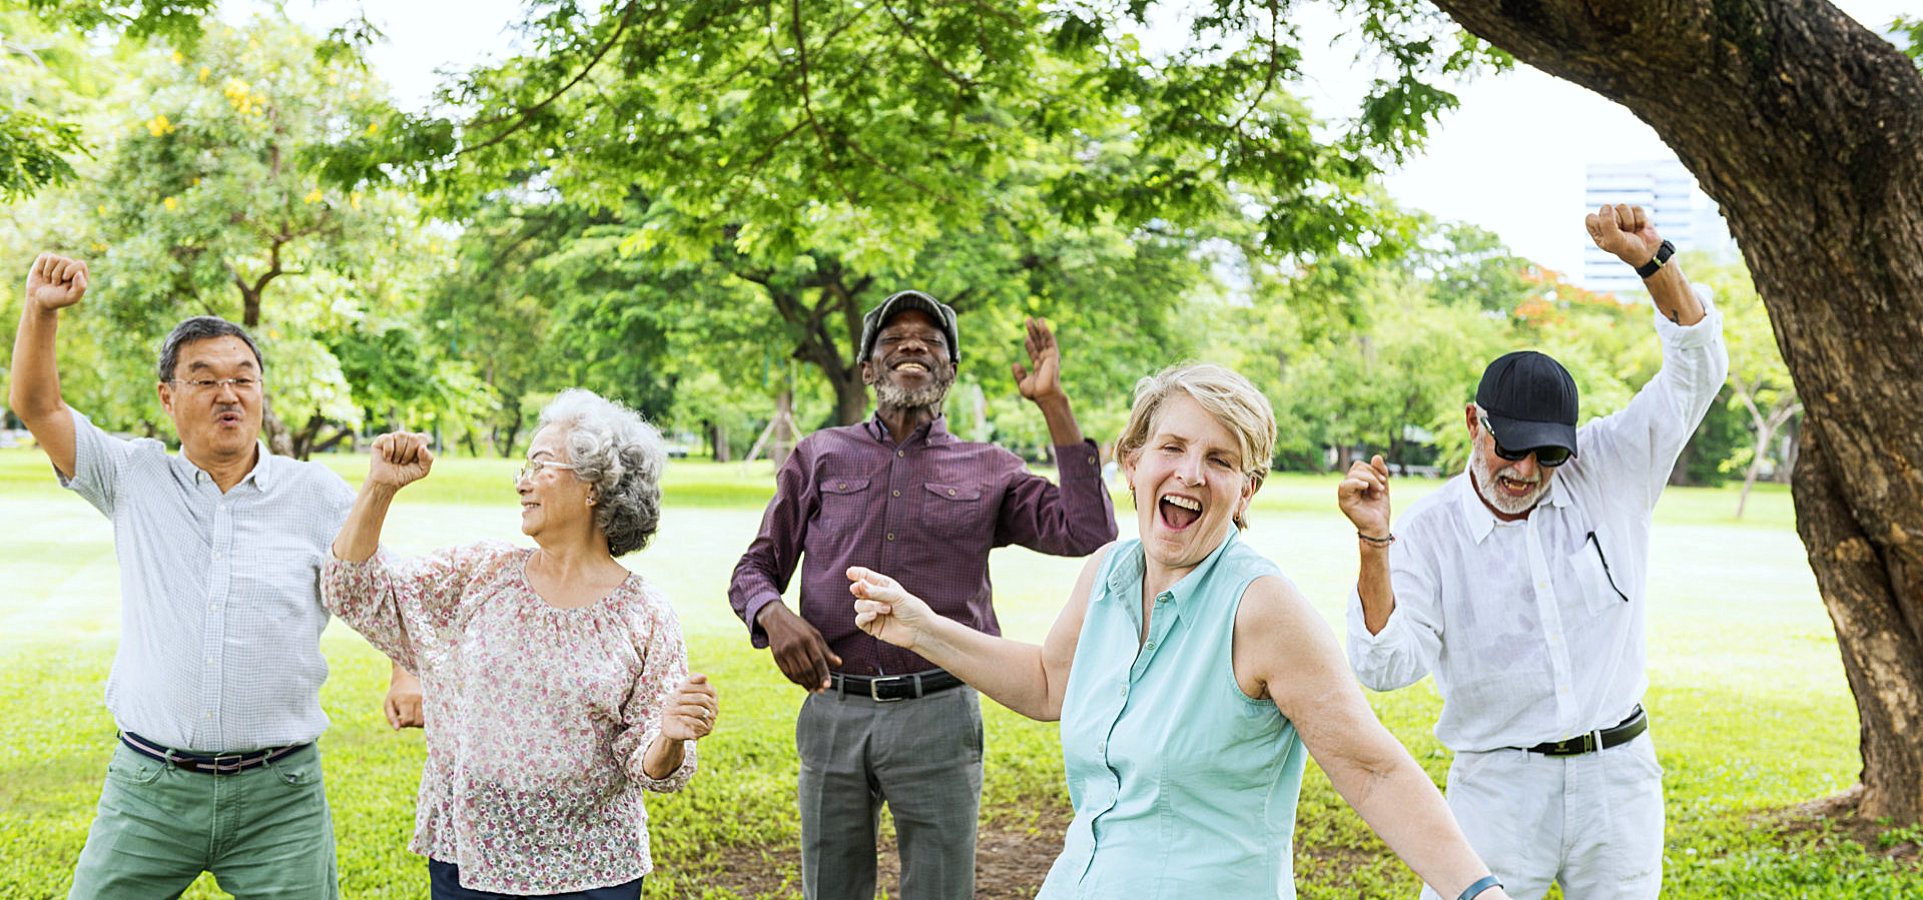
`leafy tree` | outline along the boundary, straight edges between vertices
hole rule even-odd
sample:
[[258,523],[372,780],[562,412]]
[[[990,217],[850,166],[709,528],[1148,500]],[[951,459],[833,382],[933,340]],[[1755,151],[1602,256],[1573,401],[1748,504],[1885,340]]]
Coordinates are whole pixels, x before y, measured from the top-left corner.
[[1724,330],[1731,361],[1728,385],[1731,407],[1739,407],[1747,415],[1749,446],[1746,453],[1731,461],[1745,469],[1744,481],[1735,516],[1741,519],[1752,488],[1763,466],[1770,460],[1770,447],[1778,432],[1803,409],[1780,353],[1765,310],[1747,271],[1739,265],[1717,262],[1701,254],[1691,254],[1684,262],[1692,279],[1713,288],[1724,319]]
[[255,332],[269,358],[271,409],[264,429],[275,452],[306,454],[327,421],[358,425],[365,399],[355,397],[327,336],[350,329],[372,310],[397,310],[411,305],[423,254],[414,205],[404,194],[382,189],[343,191],[321,184],[316,151],[345,134],[377,128],[385,109],[381,86],[355,64],[317,60],[315,39],[282,19],[260,18],[244,30],[212,23],[189,54],[160,48],[144,55],[142,72],[123,89],[127,115],[92,197],[103,255],[96,266],[102,308],[127,341],[145,345],[185,315],[208,313],[234,318]]

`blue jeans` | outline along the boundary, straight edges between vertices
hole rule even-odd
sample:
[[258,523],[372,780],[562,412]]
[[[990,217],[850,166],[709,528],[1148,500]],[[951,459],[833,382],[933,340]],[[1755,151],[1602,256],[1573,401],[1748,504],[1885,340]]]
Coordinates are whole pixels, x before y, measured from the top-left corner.
[[428,864],[432,900],[519,900],[523,897],[539,897],[548,900],[640,900],[644,877],[623,884],[557,894],[515,895],[465,888],[459,884],[459,866],[429,858]]

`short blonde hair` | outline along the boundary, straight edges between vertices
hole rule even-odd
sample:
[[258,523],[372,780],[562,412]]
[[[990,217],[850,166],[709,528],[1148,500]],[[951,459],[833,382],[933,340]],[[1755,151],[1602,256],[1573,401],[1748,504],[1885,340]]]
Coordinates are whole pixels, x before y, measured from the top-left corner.
[[[1115,444],[1115,456],[1119,463],[1132,460],[1146,444],[1161,406],[1172,392],[1180,389],[1229,430],[1238,445],[1241,467],[1253,490],[1259,489],[1272,464],[1276,437],[1275,417],[1270,401],[1247,378],[1225,367],[1209,364],[1172,366],[1137,382],[1129,418]],[[1247,528],[1243,516],[1235,516],[1236,527]]]

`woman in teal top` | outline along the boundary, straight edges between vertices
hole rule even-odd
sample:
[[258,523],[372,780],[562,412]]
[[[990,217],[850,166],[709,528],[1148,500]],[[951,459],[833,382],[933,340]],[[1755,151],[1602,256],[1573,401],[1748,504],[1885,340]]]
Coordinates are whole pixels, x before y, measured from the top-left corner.
[[890,577],[857,567],[849,570],[858,624],[872,635],[923,655],[1005,706],[1039,720],[1059,719],[1074,819],[1039,900],[1116,897],[1293,897],[1291,840],[1305,752],[1314,754],[1336,788],[1417,874],[1444,896],[1500,900],[1506,896],[1466,843],[1434,785],[1367,707],[1328,627],[1277,568],[1238,539],[1246,510],[1272,459],[1275,420],[1266,398],[1239,374],[1211,365],[1167,369],[1138,385],[1131,417],[1115,447],[1136,499],[1140,539],[1113,543],[1091,559],[1043,646],[989,636],[934,614]]

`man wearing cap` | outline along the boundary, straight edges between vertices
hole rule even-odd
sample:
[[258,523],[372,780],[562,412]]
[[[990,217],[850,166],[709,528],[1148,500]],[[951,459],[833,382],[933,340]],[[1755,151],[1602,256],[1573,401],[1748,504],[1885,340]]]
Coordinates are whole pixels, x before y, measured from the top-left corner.
[[[908,290],[889,297],[865,315],[858,357],[864,382],[875,389],[878,409],[865,423],[820,430],[803,439],[777,474],[777,490],[756,537],[735,568],[729,595],[757,647],[769,647],[782,674],[809,692],[797,719],[803,891],[808,900],[872,900],[876,890],[876,840],[880,805],[890,805],[902,858],[899,896],[908,900],[966,900],[973,897],[975,842],[981,780],[982,729],[976,692],[914,654],[880,642],[856,628],[845,570],[858,565],[893,573],[941,614],[981,631],[998,635],[987,562],[990,549],[1014,543],[1052,555],[1085,556],[1116,537],[1117,528],[1094,442],[1084,439],[1060,383],[1060,353],[1050,329],[1036,319],[1026,321],[1029,365],[1013,364],[1020,393],[1039,407],[1055,444],[1060,486],[1029,472],[1018,457],[994,445],[958,440],[948,432],[941,404],[958,371],[958,336],[953,309],[926,294]],[[801,571],[798,614],[780,599],[798,565]]]
[[1640,207],[1604,206],[1585,220],[1593,241],[1638,271],[1656,307],[1663,367],[1623,410],[1579,427],[1577,388],[1567,371],[1551,357],[1529,351],[1506,354],[1489,365],[1464,418],[1472,443],[1468,470],[1405,511],[1391,535],[1387,472],[1380,458],[1353,466],[1339,489],[1340,506],[1357,528],[1362,564],[1348,626],[1348,655],[1359,679],[1373,690],[1393,690],[1432,674],[1443,704],[1435,735],[1456,754],[1448,776],[1447,799],[1471,844],[1514,898],[1541,897],[1555,881],[1572,900],[1659,896],[1664,820],[1661,775],[1644,711],[1646,575],[1652,511],[1677,457],[1724,383],[1729,362],[1707,289],[1689,284]]

